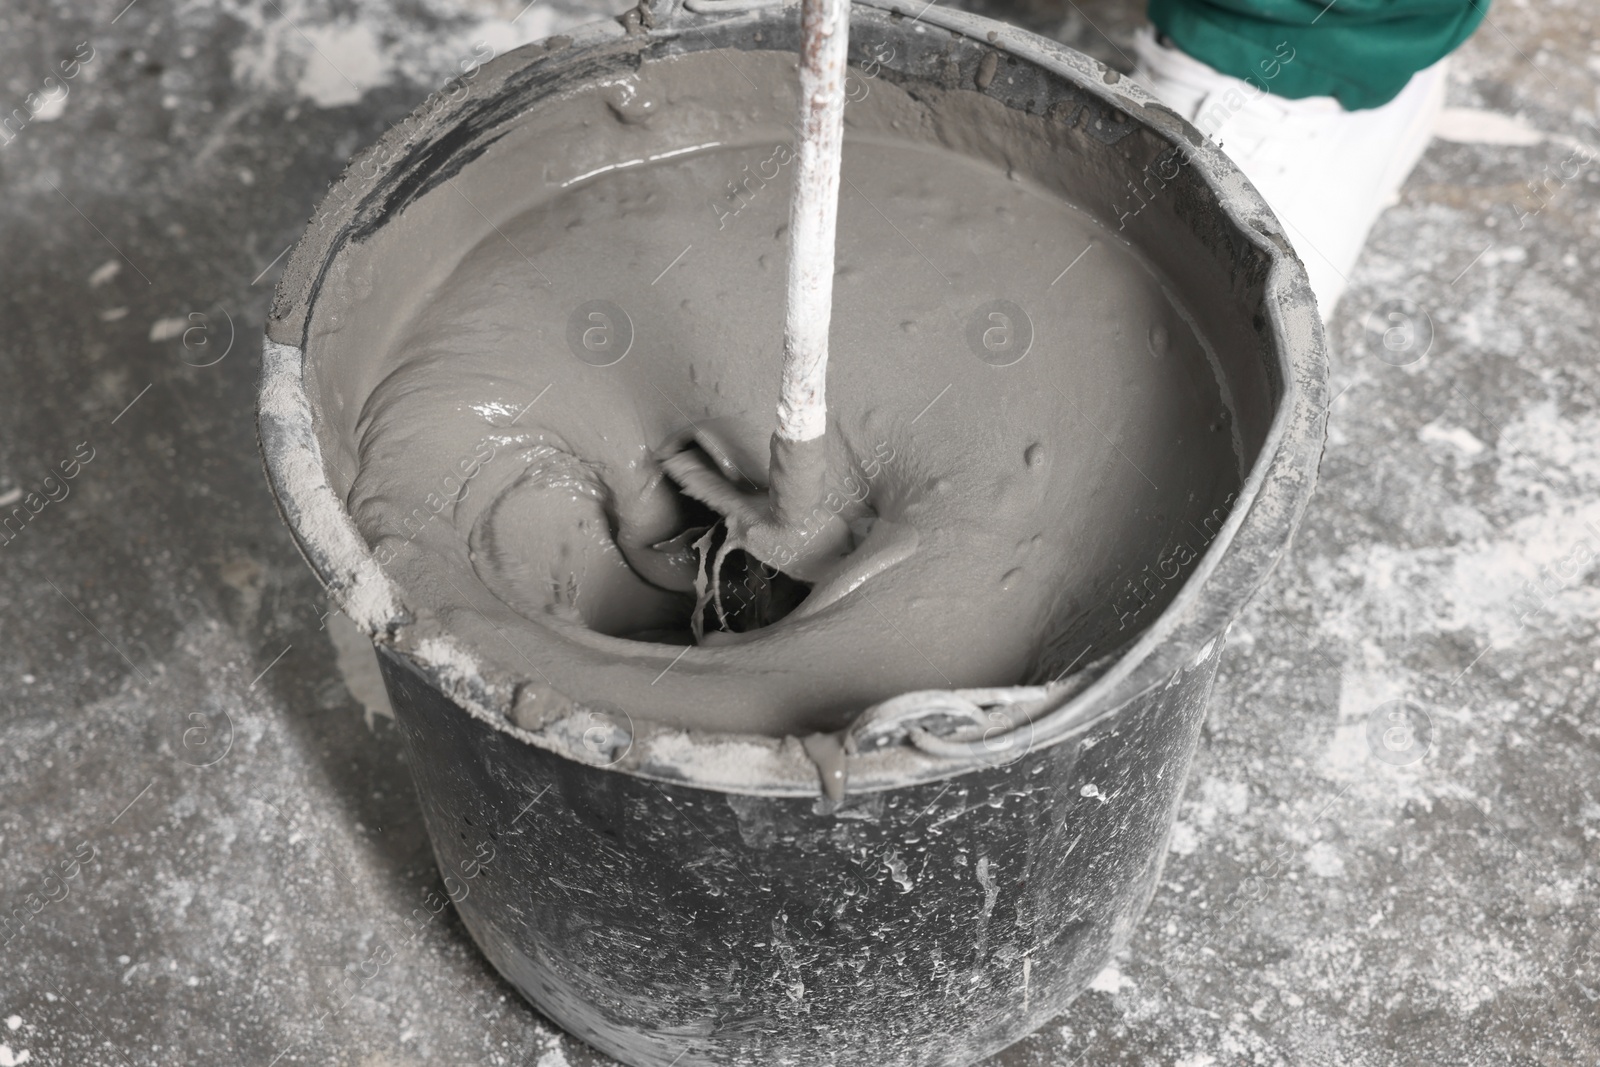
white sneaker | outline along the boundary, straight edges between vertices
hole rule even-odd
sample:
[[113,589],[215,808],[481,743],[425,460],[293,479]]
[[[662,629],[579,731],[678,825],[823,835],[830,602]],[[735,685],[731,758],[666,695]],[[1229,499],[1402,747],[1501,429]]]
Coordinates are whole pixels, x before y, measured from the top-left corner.
[[[1324,320],[1329,320],[1371,228],[1383,209],[1396,201],[1399,188],[1425,150],[1444,102],[1446,60],[1415,74],[1397,98],[1379,108],[1347,112],[1333,97],[1287,99],[1225,74],[1156,39],[1155,31],[1147,26],[1135,34],[1136,78],[1155,96],[1218,143],[1255,186],[1283,224],[1306,268]],[[1284,61],[1282,54],[1263,59]],[[1271,89],[1263,71],[1262,84]]]

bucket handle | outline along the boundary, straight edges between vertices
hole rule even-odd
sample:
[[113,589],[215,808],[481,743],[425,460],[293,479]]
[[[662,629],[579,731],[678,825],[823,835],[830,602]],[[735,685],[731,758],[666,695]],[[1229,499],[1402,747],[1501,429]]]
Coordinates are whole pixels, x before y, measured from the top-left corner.
[[799,0],[681,0],[681,6],[694,13],[704,15],[733,14],[766,7],[797,3]]
[[735,15],[765,8],[797,4],[799,0],[641,0],[640,7],[648,10],[652,27],[670,28],[689,17],[711,18]]
[[907,742],[929,754],[948,757],[987,756],[1009,751],[1031,739],[1031,715],[1055,692],[1044,686],[914,691],[885,700],[863,712],[843,733],[843,746],[849,756]]

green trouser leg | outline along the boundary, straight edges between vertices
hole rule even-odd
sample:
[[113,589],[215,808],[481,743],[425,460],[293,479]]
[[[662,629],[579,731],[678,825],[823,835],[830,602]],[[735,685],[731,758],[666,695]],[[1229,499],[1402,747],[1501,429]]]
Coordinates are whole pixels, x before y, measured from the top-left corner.
[[1308,0],[1149,0],[1148,13],[1153,24],[1184,52],[1226,74],[1246,80],[1284,97],[1333,96],[1347,109],[1373,108],[1393,100],[1414,73],[1434,64],[1463,42],[1485,16],[1488,0]]

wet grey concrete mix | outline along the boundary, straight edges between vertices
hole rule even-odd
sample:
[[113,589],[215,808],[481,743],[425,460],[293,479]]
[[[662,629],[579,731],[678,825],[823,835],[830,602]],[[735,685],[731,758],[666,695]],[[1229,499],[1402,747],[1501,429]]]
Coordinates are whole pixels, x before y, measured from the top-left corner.
[[[354,471],[340,475],[359,529],[418,608],[529,687],[559,716],[566,696],[674,725],[780,735],[841,728],[859,710],[907,691],[1030,683],[1058,676],[1097,634],[1072,646],[1062,634],[1115,594],[1115,581],[1225,509],[1239,483],[1239,454],[1211,354],[1188,324],[1189,311],[1134,248],[1061,200],[993,164],[902,139],[851,137],[846,143],[828,389],[830,467],[827,495],[796,537],[839,546],[801,604],[770,625],[708,633],[688,651],[696,569],[682,532],[705,524],[654,459],[666,441],[693,438],[739,475],[764,477],[782,342],[790,172],[773,146],[794,106],[792,55],[741,53],[737,75],[719,53],[655,62],[620,84],[596,87],[541,108],[593,153],[614,142],[618,168],[553,187],[526,185],[527,204],[500,205],[509,220],[472,234],[423,229],[434,273],[384,303],[409,311],[384,346],[347,321],[308,342],[309,359],[368,364],[375,388],[326,417]],[[629,154],[634,123],[647,116],[658,139],[687,113],[743,88],[748,144],[675,145],[653,164]],[[405,252],[409,232],[350,255],[351,287],[391,287],[377,261]],[[501,151],[499,165],[532,174],[559,149],[547,136]],[[722,187],[767,157],[769,178],[728,201]],[[886,241],[871,225],[889,204],[907,240]],[[952,404],[939,411],[910,382],[942,381]],[[414,518],[429,497],[443,500],[439,522]],[[925,258],[940,263],[939,276],[914,284]],[[461,456],[475,457],[470,478],[452,477]],[[485,614],[488,594],[512,610]],[[882,83],[878,101],[905,94]]]
[[[18,2],[3,13],[7,114],[0,164],[6,249],[0,399],[0,500],[33,492],[36,511],[0,545],[0,651],[7,683],[0,789],[0,904],[11,919],[0,948],[0,1061],[98,1066],[142,1063],[593,1064],[604,1062],[542,1021],[483,963],[444,901],[369,655],[327,607],[273,512],[256,459],[251,416],[262,320],[279,257],[344,161],[468,60],[588,17],[572,8],[425,5],[192,3],[181,14],[146,0],[131,6]],[[1335,397],[1321,484],[1290,560],[1233,629],[1161,887],[1130,948],[1065,1015],[996,1059],[997,1064],[1592,1064],[1600,1054],[1597,853],[1600,843],[1595,546],[1600,545],[1600,378],[1593,355],[1600,188],[1589,153],[1596,146],[1594,16],[1578,4],[1496,9],[1451,72],[1452,142],[1437,142],[1375,233],[1332,328]],[[985,11],[1051,34],[1126,70],[1133,6],[1029,2]],[[1425,741],[1405,763],[1381,739],[1395,713]],[[1412,327],[1393,349],[1371,325],[1395,314]]]

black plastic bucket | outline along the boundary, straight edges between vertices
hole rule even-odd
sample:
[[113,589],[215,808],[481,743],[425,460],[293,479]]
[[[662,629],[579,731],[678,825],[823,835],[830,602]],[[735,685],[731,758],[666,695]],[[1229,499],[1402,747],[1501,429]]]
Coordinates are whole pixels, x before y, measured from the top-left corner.
[[[287,526],[334,600],[375,639],[439,864],[461,917],[490,961],[545,1014],[598,1048],[636,1067],[705,1064],[961,1065],[983,1058],[1058,1015],[1127,939],[1154,889],[1228,625],[1285,551],[1313,488],[1323,440],[1326,364],[1322,327],[1301,266],[1265,204],[1228,160],[1184,122],[1098,63],[1037,36],[958,11],[857,0],[852,40],[893,44],[875,52],[876,75],[907,87],[982,90],[1020,114],[1047,116],[1080,175],[1074,202],[1122,231],[1183,284],[1221,360],[1250,464],[1245,483],[1198,558],[1135,637],[1057,685],[908,695],[867,710],[847,737],[850,790],[841,804],[820,796],[815,769],[794,739],[743,738],[747,759],[730,771],[729,740],[656,729],[621,712],[583,713],[531,735],[511,720],[518,681],[484,668],[469,649],[413,612],[357,532],[324,463],[328,398],[313,322],[340,311],[339,257],[453,179],[467,180],[480,153],[541,100],[636,68],[643,60],[705,49],[794,49],[796,9],[709,0],[684,11],[665,4],[506,55],[424,107],[355,160],[293,252],[268,323],[258,426],[267,473]],[[980,738],[950,725],[1003,723]]]

